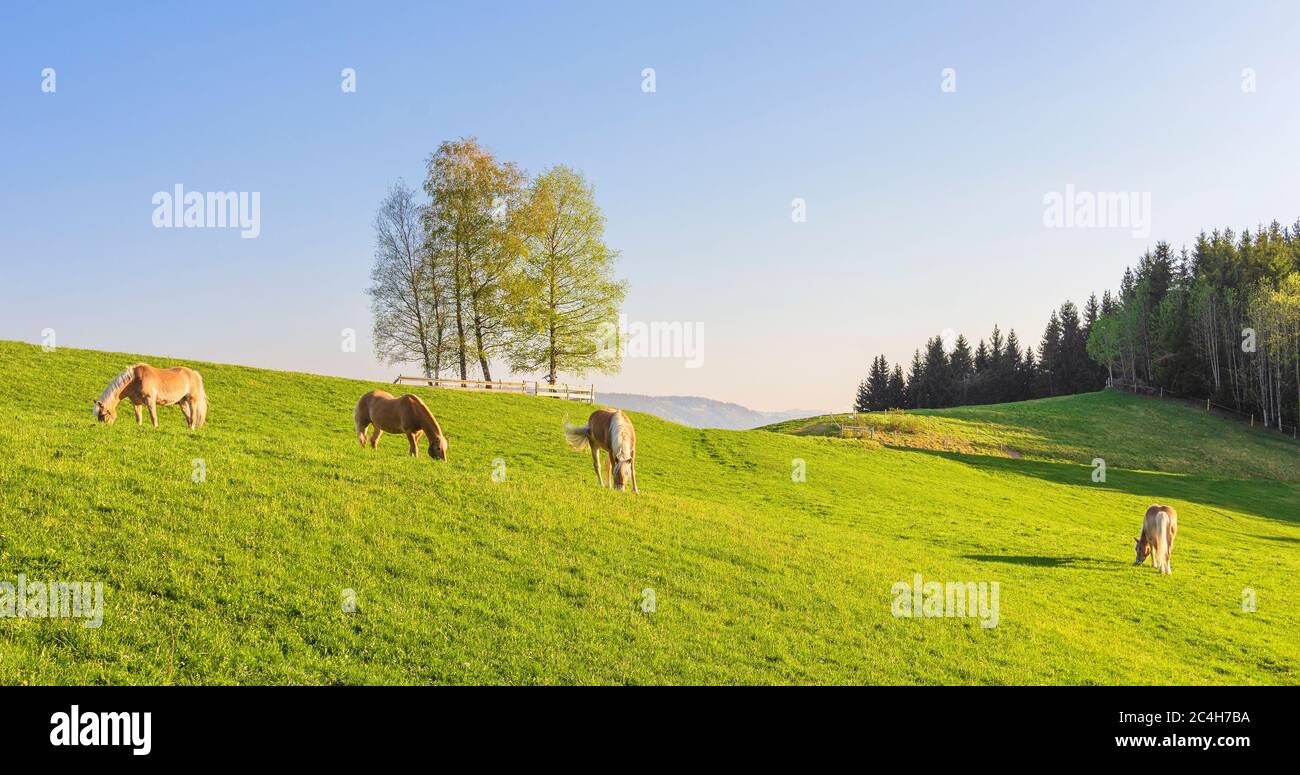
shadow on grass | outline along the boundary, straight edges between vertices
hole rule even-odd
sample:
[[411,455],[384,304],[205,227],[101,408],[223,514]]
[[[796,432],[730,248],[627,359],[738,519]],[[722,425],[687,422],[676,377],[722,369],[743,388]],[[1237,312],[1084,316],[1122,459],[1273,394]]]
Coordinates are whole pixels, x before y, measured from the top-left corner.
[[961,558],[982,562],[991,562],[1011,564],[1033,567],[1056,568],[1107,569],[1130,564],[1117,560],[1101,560],[1096,558],[1080,557],[1057,557],[1034,555],[1011,555],[967,554]]
[[[1091,482],[1093,468],[1087,465],[1004,458],[977,454],[894,447],[900,451],[938,457],[962,463],[988,472],[1031,477],[1063,485],[1090,487],[1142,497],[1153,503],[1184,501],[1211,507],[1219,507],[1300,527],[1300,484],[1274,480],[1217,478],[1194,475],[1151,472],[1112,468],[1107,469],[1105,483]],[[1220,514],[1230,520],[1230,515]]]

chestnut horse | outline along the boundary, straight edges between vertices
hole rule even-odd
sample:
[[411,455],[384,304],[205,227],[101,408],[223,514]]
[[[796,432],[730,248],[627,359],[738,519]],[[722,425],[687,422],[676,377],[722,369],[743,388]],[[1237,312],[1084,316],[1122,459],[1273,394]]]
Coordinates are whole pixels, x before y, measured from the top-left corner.
[[384,432],[403,433],[408,437],[410,455],[417,456],[417,442],[421,433],[425,433],[429,440],[428,453],[435,460],[447,460],[447,440],[432,413],[419,397],[407,394],[397,399],[385,391],[375,390],[365,394],[358,400],[354,412],[354,421],[358,439],[364,449],[367,443],[366,432],[367,425],[374,425],[368,443],[373,450]]
[[153,426],[158,427],[156,407],[174,404],[179,406],[189,428],[194,430],[206,424],[207,402],[203,380],[197,371],[184,367],[161,369],[142,363],[127,368],[114,378],[93,405],[96,420],[110,425],[116,420],[118,403],[125,398],[133,404],[138,425],[142,424],[142,409],[147,406]]
[[601,486],[607,486],[600,462],[600,450],[607,452],[608,486],[624,491],[630,483],[633,492],[639,494],[635,469],[635,432],[629,417],[620,410],[598,410],[591,413],[587,426],[563,426],[567,442],[575,451],[590,447],[596,473]]
[[1144,516],[1143,528],[1135,544],[1135,565],[1140,565],[1149,555],[1155,568],[1165,575],[1171,574],[1170,559],[1178,526],[1177,521],[1177,513],[1173,507],[1162,505],[1151,505]]

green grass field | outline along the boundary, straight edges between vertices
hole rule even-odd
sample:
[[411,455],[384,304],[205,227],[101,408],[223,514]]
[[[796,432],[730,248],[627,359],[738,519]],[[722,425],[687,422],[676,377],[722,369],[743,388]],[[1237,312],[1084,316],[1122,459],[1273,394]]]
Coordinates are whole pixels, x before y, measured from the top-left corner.
[[[69,619],[0,618],[0,683],[1218,683],[1300,683],[1300,446],[1169,402],[1110,393],[918,414],[870,440],[826,438],[824,418],[745,432],[694,430],[635,413],[641,496],[598,490],[588,456],[563,447],[561,422],[584,420],[589,407],[557,400],[415,388],[438,416],[451,441],[449,462],[407,457],[405,439],[387,435],[377,452],[358,448],[351,425],[353,403],[372,383],[200,363],[211,400],[209,426],[191,434],[175,408],[160,409],[161,428],[136,427],[128,407],[113,427],[94,423],[90,403],[118,370],[139,359],[167,367],[177,360],[0,343],[0,580],[103,581],[106,591],[103,626],[95,630]],[[999,582],[999,625],[985,629],[976,618],[895,618],[891,585],[920,573],[926,581]],[[1132,565],[1132,543],[1145,508],[1155,501],[1177,506],[1181,525],[1170,578]],[[1091,481],[1096,457],[1108,463],[1105,483]],[[1243,589],[1254,589],[1257,611],[1243,611]],[[343,590],[356,590],[356,611],[343,611]],[[206,482],[191,480],[196,458],[206,464]],[[642,610],[646,589],[654,590],[654,611]],[[791,480],[801,460],[807,481]]]

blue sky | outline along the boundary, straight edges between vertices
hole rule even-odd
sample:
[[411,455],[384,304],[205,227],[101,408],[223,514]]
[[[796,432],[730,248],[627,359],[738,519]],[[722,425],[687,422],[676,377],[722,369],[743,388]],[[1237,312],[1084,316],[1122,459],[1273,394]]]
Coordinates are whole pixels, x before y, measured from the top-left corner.
[[[399,177],[418,187],[425,158],[442,140],[471,135],[533,173],[560,162],[582,170],[593,184],[630,290],[624,309],[631,320],[701,322],[705,333],[704,366],[691,370],[675,359],[630,359],[619,376],[589,379],[608,391],[706,395],[759,408],[843,408],[875,353],[903,362],[929,336],[949,327],[976,339],[997,323],[1036,344],[1051,308],[1115,285],[1123,268],[1158,239],[1181,245],[1203,228],[1296,220],[1300,147],[1300,9],[1294,4],[842,4],[552,4],[503,2],[366,6],[357,4],[226,4],[187,11],[163,6],[42,6],[0,11],[0,264],[0,338],[36,341],[52,327],[60,344],[374,378],[395,374],[370,354],[367,286],[373,248],[371,220],[385,189]],[[192,191],[260,191],[262,232],[256,240],[222,229],[154,229],[150,197],[179,183]],[[1080,190],[1151,192],[1152,233],[1137,239],[1126,229],[1049,229],[1043,227],[1043,196],[1071,184]],[[340,330],[359,331],[357,353],[341,352]],[[357,69],[357,93],[339,89],[344,67]],[[790,220],[794,197],[807,201],[807,222]],[[45,67],[57,70],[57,92],[40,90]],[[957,91],[941,91],[942,69],[956,69]],[[656,92],[640,89],[645,66],[656,70]],[[1242,90],[1242,70],[1256,72],[1255,92]]]

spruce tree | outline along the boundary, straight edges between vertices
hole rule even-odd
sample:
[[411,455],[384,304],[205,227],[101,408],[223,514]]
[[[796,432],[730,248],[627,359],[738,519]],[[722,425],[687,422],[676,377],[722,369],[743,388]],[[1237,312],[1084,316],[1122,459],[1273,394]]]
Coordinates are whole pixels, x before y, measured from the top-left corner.
[[1061,327],[1057,312],[1053,310],[1039,346],[1038,359],[1038,384],[1037,391],[1038,395],[1044,397],[1058,395],[1061,341]]
[[974,360],[968,340],[962,335],[958,335],[954,345],[953,351],[949,358],[950,387],[952,391],[951,398],[953,405],[963,405],[968,403],[969,392],[973,381],[975,369]]
[[924,389],[923,384],[925,380],[925,365],[921,357],[920,350],[915,350],[906,382],[906,391],[907,407],[912,408],[924,408]]
[[1008,332],[1002,359],[1000,379],[1001,387],[1001,401],[1017,401],[1026,398],[1022,393],[1020,383],[1021,354],[1018,338],[1013,329]]
[[949,377],[948,360],[943,345],[941,337],[935,335],[927,343],[925,358],[925,379],[927,407],[941,407],[948,406],[952,390]]
[[1091,293],[1084,309],[1084,328],[1085,338],[1100,315],[1100,306],[1096,294]]
[[1038,397],[1035,392],[1035,387],[1037,380],[1037,367],[1033,347],[1031,346],[1026,348],[1019,375],[1020,379],[1020,392],[1026,399]]
[[971,403],[979,404],[992,403],[988,386],[991,369],[991,358],[986,342],[982,338],[978,344],[973,358],[974,366],[974,373],[971,386],[968,392],[968,398]]
[[870,394],[867,380],[863,380],[859,384],[856,391],[853,406],[853,411],[859,413],[867,412],[871,410],[870,406],[871,404]]
[[1067,395],[1088,390],[1091,382],[1090,376],[1092,365],[1086,353],[1086,337],[1081,329],[1078,311],[1073,302],[1067,301],[1061,306],[1059,314],[1060,330],[1060,349],[1058,354],[1056,386],[1058,393]]
[[868,411],[881,411],[887,408],[888,398],[887,394],[888,386],[888,365],[884,355],[880,355],[872,361],[867,383]]
[[895,364],[889,378],[887,394],[887,403],[886,408],[903,408],[907,406],[906,395],[906,384],[903,372],[901,366]]

